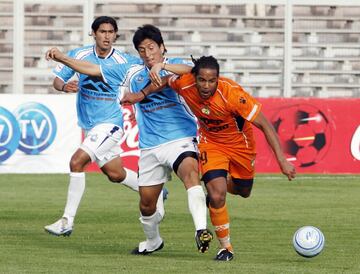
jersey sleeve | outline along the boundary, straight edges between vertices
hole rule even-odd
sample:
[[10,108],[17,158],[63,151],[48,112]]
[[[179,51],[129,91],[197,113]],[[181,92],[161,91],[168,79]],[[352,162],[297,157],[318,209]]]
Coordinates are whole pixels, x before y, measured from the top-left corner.
[[230,94],[229,102],[232,112],[236,114],[237,115],[239,115],[248,121],[251,122],[256,118],[261,109],[261,104],[253,97],[245,91],[243,90],[241,86],[235,86],[237,87],[232,87]]
[[124,86],[127,76],[127,74],[129,70],[132,65],[127,63],[123,63],[125,64],[105,65],[101,65],[100,68],[102,76],[104,82],[112,86]]
[[180,84],[180,78],[182,78],[178,75],[172,74],[174,75],[171,75],[168,79],[167,83],[169,87],[173,89],[174,91],[179,92],[180,92],[181,89]]
[[[53,69],[53,74],[57,77],[61,79],[65,82],[67,82],[76,72],[72,69],[71,68],[60,63],[55,67],[54,71]],[[73,49],[71,52],[70,50],[67,54],[70,58],[74,58],[76,53]]]

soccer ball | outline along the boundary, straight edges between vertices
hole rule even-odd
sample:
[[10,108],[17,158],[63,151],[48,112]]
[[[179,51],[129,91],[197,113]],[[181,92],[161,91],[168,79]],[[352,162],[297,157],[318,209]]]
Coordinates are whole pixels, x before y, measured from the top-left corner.
[[318,255],[323,249],[325,244],[325,238],[322,232],[317,228],[313,226],[303,226],[296,231],[293,237],[293,245],[297,253],[302,256],[308,258],[314,257]]

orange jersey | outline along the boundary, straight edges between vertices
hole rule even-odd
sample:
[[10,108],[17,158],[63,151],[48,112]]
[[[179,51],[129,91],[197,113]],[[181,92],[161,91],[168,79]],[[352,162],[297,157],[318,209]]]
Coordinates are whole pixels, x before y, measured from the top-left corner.
[[261,108],[261,104],[250,95],[244,91],[242,87],[230,79],[223,77],[219,77],[217,89],[213,96],[206,100],[201,98],[196,87],[195,78],[192,74],[186,74],[180,77],[175,75],[170,78],[168,84],[183,97],[189,107],[197,118],[200,126],[199,132],[200,138],[200,144],[211,143],[218,145],[232,146],[249,151],[255,152],[255,142],[251,125],[250,123],[256,118]]

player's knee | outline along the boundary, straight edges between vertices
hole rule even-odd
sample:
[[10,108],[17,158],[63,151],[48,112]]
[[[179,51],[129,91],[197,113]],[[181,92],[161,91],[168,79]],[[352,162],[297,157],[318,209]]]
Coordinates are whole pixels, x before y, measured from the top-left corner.
[[84,168],[84,166],[82,162],[79,158],[73,156],[70,161],[70,168],[71,172],[82,172]]
[[224,195],[220,193],[215,193],[210,195],[210,205],[215,208],[219,208],[224,206],[226,200],[225,195]]
[[156,210],[156,204],[154,205],[147,203],[140,203],[140,210],[142,215],[145,216],[150,216],[154,214]]

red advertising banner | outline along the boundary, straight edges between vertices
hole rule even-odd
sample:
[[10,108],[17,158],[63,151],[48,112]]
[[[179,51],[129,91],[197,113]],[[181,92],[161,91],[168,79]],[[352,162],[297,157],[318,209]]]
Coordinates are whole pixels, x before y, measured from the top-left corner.
[[[259,100],[263,105],[263,111],[274,126],[279,135],[282,144],[288,158],[296,167],[298,173],[360,173],[360,99],[334,99],[296,98],[287,99],[277,98],[260,98]],[[272,153],[261,131],[256,129],[257,147],[257,155],[256,168],[257,172],[279,172],[280,170]]]
[[[262,111],[274,126],[279,136],[287,157],[296,167],[298,173],[347,173],[360,174],[360,99],[328,99],[306,98],[258,98],[263,105]],[[124,112],[125,123],[124,125],[125,135],[120,147],[125,151],[122,155],[124,166],[136,171],[139,152],[137,148],[138,142],[138,128],[134,121],[129,119],[132,112],[131,108],[126,108]],[[256,169],[257,173],[269,173],[280,172],[277,162],[261,131],[254,127],[257,144],[257,152]],[[97,165],[91,165],[87,171],[98,171]]]

